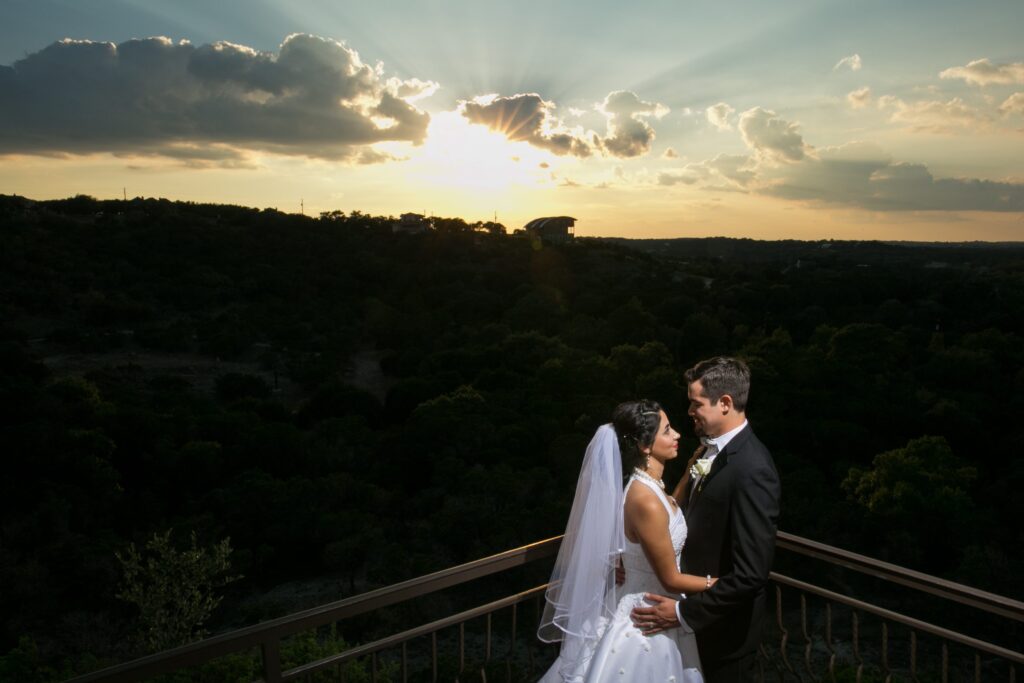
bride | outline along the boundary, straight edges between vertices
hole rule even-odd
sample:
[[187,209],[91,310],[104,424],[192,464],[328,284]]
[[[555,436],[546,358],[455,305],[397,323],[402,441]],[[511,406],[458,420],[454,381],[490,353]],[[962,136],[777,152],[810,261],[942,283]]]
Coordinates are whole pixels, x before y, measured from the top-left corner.
[[[695,637],[687,625],[646,637],[633,625],[629,614],[635,606],[646,606],[643,597],[646,592],[678,598],[679,594],[706,591],[716,580],[711,577],[681,574],[678,560],[688,530],[680,507],[687,476],[669,496],[661,479],[665,462],[677,457],[679,436],[656,401],[641,400],[621,404],[614,410],[613,423],[599,427],[586,451],[566,531],[546,593],[546,609],[537,635],[544,642],[562,642],[559,656],[540,683],[599,683],[605,681],[673,681],[677,683],[703,683]],[[625,583],[616,587],[615,569],[620,560],[625,570]],[[631,473],[624,488],[622,471]]]

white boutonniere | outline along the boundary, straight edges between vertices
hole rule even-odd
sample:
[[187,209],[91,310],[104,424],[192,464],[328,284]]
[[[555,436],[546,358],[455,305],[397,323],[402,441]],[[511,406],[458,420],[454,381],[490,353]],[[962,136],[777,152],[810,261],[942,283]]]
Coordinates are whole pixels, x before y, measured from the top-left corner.
[[707,476],[711,471],[713,460],[712,458],[700,458],[694,462],[690,469],[690,473],[692,478]]

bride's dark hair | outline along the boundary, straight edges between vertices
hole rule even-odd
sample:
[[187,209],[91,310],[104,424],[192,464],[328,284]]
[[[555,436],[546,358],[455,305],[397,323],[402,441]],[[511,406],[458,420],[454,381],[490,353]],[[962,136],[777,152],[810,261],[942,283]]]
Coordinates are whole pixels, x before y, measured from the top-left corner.
[[641,450],[653,445],[660,422],[661,406],[655,401],[644,399],[641,400],[625,402],[618,405],[613,412],[612,421],[619,442],[622,459],[622,471],[627,477],[635,467],[645,468],[647,456]]

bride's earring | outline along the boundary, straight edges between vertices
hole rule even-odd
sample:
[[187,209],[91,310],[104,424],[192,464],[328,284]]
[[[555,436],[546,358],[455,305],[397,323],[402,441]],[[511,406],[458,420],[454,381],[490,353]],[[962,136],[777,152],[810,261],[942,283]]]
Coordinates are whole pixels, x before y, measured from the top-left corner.
[[650,463],[650,451],[645,452],[645,460],[644,469],[645,471],[649,469]]

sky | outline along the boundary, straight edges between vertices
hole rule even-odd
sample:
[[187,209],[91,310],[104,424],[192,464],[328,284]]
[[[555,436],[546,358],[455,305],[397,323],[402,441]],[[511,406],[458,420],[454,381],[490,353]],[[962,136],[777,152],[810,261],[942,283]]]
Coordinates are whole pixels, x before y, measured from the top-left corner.
[[572,215],[579,235],[661,238],[723,235],[759,239],[865,239],[947,241],[1024,241],[1024,2],[920,0],[637,1],[580,1],[380,0],[376,3],[323,0],[0,0],[0,193],[43,199],[85,194],[100,198],[143,196],[255,206],[311,214],[333,210],[395,216],[407,212],[503,223],[512,230],[539,216]]

